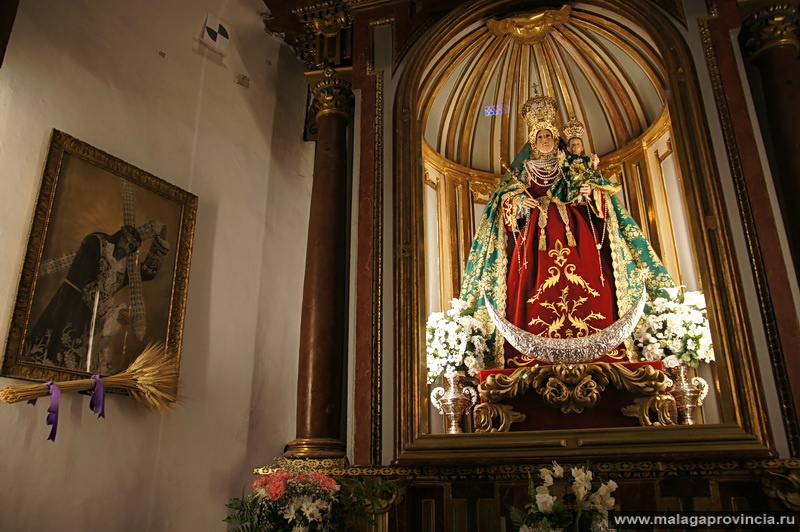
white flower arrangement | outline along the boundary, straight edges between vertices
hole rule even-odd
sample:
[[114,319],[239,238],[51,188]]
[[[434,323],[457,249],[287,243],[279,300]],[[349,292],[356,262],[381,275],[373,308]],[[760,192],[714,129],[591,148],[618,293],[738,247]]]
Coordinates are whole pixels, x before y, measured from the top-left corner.
[[[552,468],[540,468],[539,476],[543,482],[537,487],[530,476],[528,490],[531,501],[526,505],[526,512],[510,506],[509,509],[512,521],[520,532],[541,532],[559,530],[599,531],[608,530],[607,523],[608,511],[614,508],[615,499],[611,494],[618,486],[613,480],[600,484],[596,488],[592,486],[593,472],[581,466],[571,468],[568,475],[566,470],[554,460]],[[562,481],[557,484],[557,478]]]
[[450,377],[462,370],[476,377],[485,367],[485,355],[488,351],[487,341],[490,337],[483,322],[475,318],[471,309],[467,309],[467,303],[459,299],[450,300],[451,308],[446,312],[434,312],[429,316],[426,327],[427,381],[432,384],[441,374]]
[[639,357],[640,361],[662,361],[666,368],[684,365],[696,368],[702,362],[710,362],[714,360],[712,341],[706,313],[705,298],[701,292],[687,292],[679,295],[677,288],[668,291],[670,298],[656,298],[651,304],[651,312],[642,318],[638,329],[634,336],[634,343],[640,350]]

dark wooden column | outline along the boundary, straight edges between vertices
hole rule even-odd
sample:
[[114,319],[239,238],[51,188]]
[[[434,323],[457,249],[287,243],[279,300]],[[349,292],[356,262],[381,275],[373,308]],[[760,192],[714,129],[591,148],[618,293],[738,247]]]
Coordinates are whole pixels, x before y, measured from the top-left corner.
[[[308,74],[313,87],[317,134],[301,323],[296,439],[288,444],[286,456],[300,458],[344,458],[346,449],[342,434],[343,388],[348,306],[347,288],[348,226],[347,129],[352,116],[353,98],[350,82],[344,76],[350,72],[338,72],[330,68],[321,73]],[[314,83],[314,77],[323,79]]]
[[766,123],[761,126],[768,128],[775,155],[772,161],[774,180],[796,269],[800,267],[800,210],[796,205],[800,192],[800,123],[796,111],[800,101],[800,67],[798,31],[800,20],[797,6],[785,3],[767,7],[756,12],[744,19],[740,38],[744,49],[758,69],[764,96]]

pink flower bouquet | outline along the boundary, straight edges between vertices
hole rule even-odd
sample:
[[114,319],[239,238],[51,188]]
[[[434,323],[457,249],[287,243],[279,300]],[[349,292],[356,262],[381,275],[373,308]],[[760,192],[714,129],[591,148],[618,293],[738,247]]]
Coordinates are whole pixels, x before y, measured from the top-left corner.
[[252,482],[252,495],[238,499],[234,499],[228,507],[238,512],[235,516],[229,517],[227,521],[236,524],[250,523],[251,527],[242,530],[288,532],[315,532],[332,530],[333,508],[340,485],[332,478],[320,472],[278,468]]
[[385,497],[391,498],[394,491],[394,483],[379,476],[352,476],[342,478],[341,484],[323,472],[314,469],[312,462],[279,458],[275,466],[267,469],[267,474],[252,482],[250,494],[243,494],[241,498],[234,498],[226,505],[232,512],[224,521],[232,524],[231,532],[329,532],[346,529],[348,523],[375,524],[372,515]]

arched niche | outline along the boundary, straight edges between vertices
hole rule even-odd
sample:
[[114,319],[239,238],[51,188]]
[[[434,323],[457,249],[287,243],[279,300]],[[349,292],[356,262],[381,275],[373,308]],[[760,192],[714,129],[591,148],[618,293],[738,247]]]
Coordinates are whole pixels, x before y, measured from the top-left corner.
[[[596,456],[728,453],[761,455],[769,453],[772,445],[750,331],[717,171],[708,143],[696,139],[709,139],[695,68],[683,37],[663,14],[644,3],[616,0],[586,2],[571,8],[580,19],[630,24],[650,48],[641,52],[646,55],[656,96],[661,98],[661,110],[655,118],[651,109],[601,109],[607,118],[608,139],[602,140],[598,128],[591,144],[612,146],[612,153],[605,152],[607,165],[623,168],[639,155],[630,147],[637,143],[645,157],[649,142],[663,142],[659,127],[668,131],[669,147],[660,146],[659,160],[671,159],[674,190],[657,192],[683,203],[687,236],[683,241],[692,259],[680,266],[680,251],[664,246],[663,255],[673,254],[672,262],[706,294],[717,359],[712,377],[716,400],[714,424],[690,426],[612,428],[453,435],[436,434],[432,432],[426,380],[424,323],[432,308],[428,277],[440,275],[440,289],[457,292],[457,272],[447,279],[438,265],[443,259],[458,265],[469,237],[468,231],[453,230],[451,240],[438,237],[436,257],[430,245],[431,233],[425,226],[425,190],[432,185],[429,162],[439,160],[442,178],[462,172],[489,187],[496,174],[492,157],[474,157],[476,144],[458,137],[457,130],[477,126],[466,117],[450,137],[445,131],[455,123],[441,124],[435,135],[426,129],[425,115],[432,107],[424,100],[433,65],[445,59],[457,64],[461,53],[481,53],[477,30],[489,19],[538,9],[529,2],[485,0],[455,9],[422,36],[411,51],[397,89],[395,101],[394,287],[395,293],[395,456],[401,461],[440,459],[511,460],[565,456]],[[451,214],[462,212],[467,220],[475,211],[466,208],[469,197],[478,197],[480,188],[462,182],[448,191],[454,203]],[[514,144],[519,127],[509,118],[505,141],[498,142],[496,152],[509,157],[520,147]],[[653,237],[664,228],[643,211],[640,222]],[[454,105],[451,119],[464,112],[464,106]],[[632,211],[639,200],[632,195],[626,198]],[[628,113],[621,123],[612,115],[616,112]],[[471,38],[478,44],[453,45]],[[482,158],[485,168],[475,168],[475,161]],[[503,136],[503,125],[493,128]],[[524,86],[518,94],[526,99]]]

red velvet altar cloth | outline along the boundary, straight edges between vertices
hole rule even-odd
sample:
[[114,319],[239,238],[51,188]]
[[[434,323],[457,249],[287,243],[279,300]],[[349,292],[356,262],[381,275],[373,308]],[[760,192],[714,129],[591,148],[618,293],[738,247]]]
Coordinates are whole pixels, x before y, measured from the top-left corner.
[[[510,431],[521,431],[616,427],[639,426],[638,418],[622,415],[621,408],[635,404],[634,400],[642,395],[616,389],[610,382],[601,394],[600,399],[594,407],[585,409],[579,414],[572,413],[568,414],[562,413],[560,409],[552,407],[546,404],[539,393],[529,387],[525,393],[503,401],[501,403],[511,405],[513,409],[526,415],[524,422],[510,424]],[[627,369],[634,370],[646,364],[663,371],[662,362],[656,362],[622,363]],[[489,375],[499,373],[511,375],[516,369],[499,369],[480,371],[480,381],[483,382]]]

